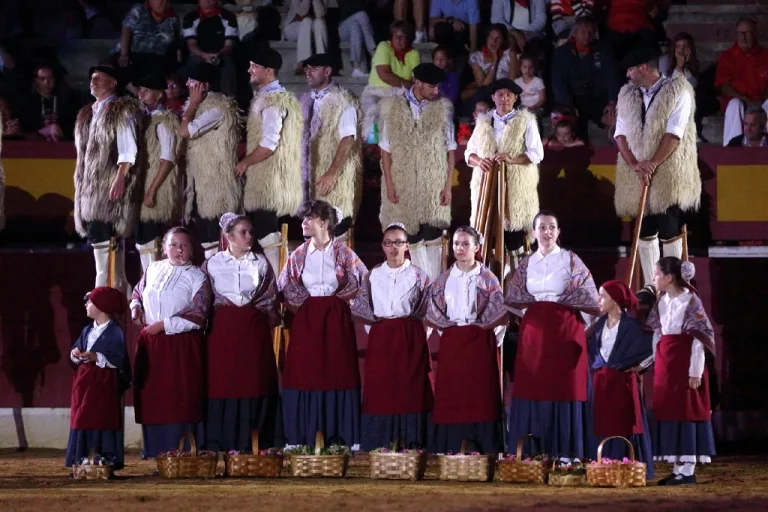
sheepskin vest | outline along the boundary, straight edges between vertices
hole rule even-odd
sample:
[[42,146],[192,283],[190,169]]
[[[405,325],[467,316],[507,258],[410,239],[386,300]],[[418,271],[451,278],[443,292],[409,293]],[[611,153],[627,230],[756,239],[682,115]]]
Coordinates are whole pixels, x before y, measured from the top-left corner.
[[[4,229],[5,223],[4,199],[5,185],[5,180],[4,169],[2,164],[2,160],[0,160],[0,230]],[[2,155],[2,129],[0,129],[0,156]],[[0,128],[3,126],[2,114],[0,114]]]
[[[147,126],[144,133],[145,157],[143,161],[144,169],[144,191],[145,195],[157,175],[161,160],[161,146],[157,132],[158,126],[162,125],[171,133],[173,140],[171,150],[175,156],[177,150],[179,122],[178,118],[171,110],[160,110],[149,116]],[[152,222],[167,223],[179,213],[180,192],[178,182],[178,167],[174,165],[166,178],[157,190],[154,208],[148,208],[142,202],[140,217],[141,222]]]
[[301,170],[301,140],[303,125],[301,108],[297,99],[292,93],[285,91],[257,95],[252,101],[247,123],[247,152],[251,152],[259,146],[263,131],[263,122],[262,113],[266,108],[275,107],[285,114],[278,144],[271,156],[259,163],[251,166],[247,169],[244,202],[246,211],[264,210],[276,212],[278,216],[293,215],[299,210],[303,196]]
[[344,217],[354,217],[359,207],[362,191],[362,167],[360,122],[358,122],[355,141],[347,160],[340,171],[334,189],[326,196],[319,196],[314,188],[317,180],[327,172],[333,162],[340,141],[338,125],[342,114],[349,106],[353,106],[359,121],[361,114],[358,100],[347,90],[333,84],[316,115],[312,115],[314,102],[310,93],[305,93],[301,99],[301,106],[304,119],[304,129],[302,135],[302,177],[305,195],[305,199],[321,199],[341,209]]
[[385,87],[372,85],[368,84],[363,90],[360,97],[361,107],[363,112],[362,125],[362,132],[367,137],[371,130],[374,124],[380,122],[380,103],[382,99],[395,96],[405,96],[406,89],[402,87]]
[[[198,215],[204,219],[217,220],[226,212],[240,212],[242,189],[235,173],[235,166],[237,162],[237,148],[241,135],[241,120],[235,100],[219,93],[209,92],[196,111],[196,118],[211,109],[218,108],[224,117],[216,128],[194,138],[189,139],[187,151],[187,202],[185,215],[188,219],[192,209],[193,201],[195,201]],[[186,102],[185,111],[190,103]]]
[[[666,130],[666,125],[678,99],[686,91],[694,98],[694,91],[684,76],[666,80],[649,106],[643,123],[644,102],[641,89],[630,83],[621,88],[617,106],[618,113],[625,120],[627,132],[626,139],[630,149],[638,161],[649,160],[656,151]],[[696,129],[694,121],[695,108],[693,104],[686,127],[677,149],[654,171],[644,215],[663,214],[671,205],[677,205],[684,210],[698,209],[701,195],[701,180],[697,163]],[[618,216],[636,217],[643,184],[619,154],[616,167],[615,208]]]
[[[539,203],[537,187],[539,179],[539,170],[537,164],[515,165],[505,164],[506,188],[507,189],[505,231],[526,231],[531,229],[533,220],[539,209]],[[508,121],[502,133],[501,139],[498,144],[495,140],[492,115],[485,115],[478,117],[474,134],[477,140],[477,155],[482,158],[488,158],[500,153],[516,157],[524,153],[526,149],[524,137],[528,121],[535,121],[535,117],[528,110],[521,110]],[[474,168],[470,185],[472,206],[471,224],[475,226],[475,217],[483,171],[477,167]]]
[[[141,187],[142,179],[139,175],[140,165],[132,166],[125,179],[125,192],[120,200],[110,201],[109,192],[118,170],[117,133],[119,129],[128,128],[135,131],[134,136],[139,140],[138,134],[142,133],[143,107],[139,101],[127,97],[118,97],[106,103],[102,108],[92,128],[93,111],[91,105],[84,106],[78,113],[75,128],[75,145],[77,152],[77,158],[74,179],[75,184],[74,217],[76,230],[83,237],[87,236],[86,224],[92,221],[101,221],[112,225],[117,235],[123,237],[131,235],[137,220],[143,191]],[[141,162],[142,156],[140,143],[136,161],[137,165]]]
[[445,127],[452,122],[452,104],[444,98],[429,102],[422,110],[419,120],[414,119],[408,100],[402,95],[381,100],[381,117],[383,128],[391,143],[391,174],[399,200],[398,204],[387,201],[386,183],[382,179],[380,220],[383,228],[393,222],[402,222],[409,234],[416,234],[421,224],[426,224],[439,228],[447,228],[451,221],[451,206],[440,206],[440,193],[446,184],[447,174],[447,147],[445,137]]

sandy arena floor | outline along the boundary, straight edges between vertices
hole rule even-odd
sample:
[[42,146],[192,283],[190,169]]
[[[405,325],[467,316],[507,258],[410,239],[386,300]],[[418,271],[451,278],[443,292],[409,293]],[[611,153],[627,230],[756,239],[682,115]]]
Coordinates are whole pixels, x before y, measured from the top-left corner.
[[[468,511],[534,510],[559,511],[582,509],[601,511],[615,510],[652,512],[688,510],[757,512],[768,509],[768,460],[764,457],[724,457],[698,472],[699,486],[668,488],[651,485],[645,488],[625,490],[581,488],[564,488],[496,483],[451,483],[438,481],[436,462],[430,462],[426,480],[419,482],[374,481],[369,478],[367,457],[352,459],[348,476],[343,479],[298,479],[289,477],[273,480],[218,479],[206,481],[171,481],[149,476],[155,468],[154,461],[140,461],[136,455],[129,456],[120,478],[109,482],[75,482],[67,478],[68,470],[63,467],[63,451],[33,450],[24,454],[0,450],[0,510],[16,512],[28,510],[102,510],[160,510],[167,512],[186,510],[267,510],[280,512],[325,511],[431,511],[435,510]],[[658,465],[657,474],[664,476],[669,468]]]

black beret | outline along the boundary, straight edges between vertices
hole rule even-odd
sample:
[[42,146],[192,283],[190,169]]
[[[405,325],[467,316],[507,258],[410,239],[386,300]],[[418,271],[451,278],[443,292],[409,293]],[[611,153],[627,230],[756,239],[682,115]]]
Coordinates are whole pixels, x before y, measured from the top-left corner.
[[315,54],[310,57],[303,62],[304,66],[321,67],[333,67],[332,60],[330,55],[323,53],[321,54]]
[[188,71],[188,78],[203,83],[209,84],[215,81],[217,71],[216,67],[209,63],[203,62],[190,67]]
[[416,66],[413,71],[413,75],[416,80],[433,85],[438,85],[447,79],[447,77],[445,72],[437,66],[431,63],[423,63]]
[[251,61],[255,64],[268,68],[271,68],[278,72],[282,66],[282,58],[279,52],[271,48],[262,48],[252,54]]
[[522,93],[521,87],[512,80],[508,78],[503,78],[496,81],[492,83],[490,87],[490,92],[492,96],[496,91],[503,89],[508,89],[514,94],[518,96]]
[[167,87],[167,83],[164,76],[157,74],[151,74],[138,79],[133,82],[135,86],[139,87],[143,87],[147,89],[158,90],[165,90]]
[[91,67],[89,71],[89,76],[91,76],[96,72],[100,72],[107,75],[120,82],[122,77],[119,69],[107,64],[102,64]]
[[661,53],[655,45],[646,44],[632,48],[628,51],[620,63],[621,67],[626,69],[648,63],[657,60],[661,55]]

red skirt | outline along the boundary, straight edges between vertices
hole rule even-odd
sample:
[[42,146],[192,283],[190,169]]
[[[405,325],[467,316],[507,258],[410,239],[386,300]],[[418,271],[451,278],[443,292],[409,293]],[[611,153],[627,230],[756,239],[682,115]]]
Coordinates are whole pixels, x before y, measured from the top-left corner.
[[697,421],[707,421],[711,419],[711,412],[708,375],[706,365],[703,373],[701,386],[695,390],[689,389],[689,368],[692,349],[693,335],[663,335],[657,345],[654,368],[653,399],[653,416],[655,420],[688,422]]
[[264,397],[274,395],[277,391],[277,371],[269,320],[268,316],[259,310],[251,307],[220,306],[215,309],[212,319],[212,327],[207,339],[207,375],[208,397],[216,399]]
[[290,342],[288,347],[282,379],[283,388],[294,390],[315,391],[347,390],[360,388],[360,378],[358,368],[357,344],[350,309],[347,303],[335,296],[327,297],[311,297],[306,300],[294,317],[290,333]]
[[436,379],[433,415],[433,424],[459,424],[493,422],[501,419],[501,399],[496,341],[493,331],[474,326],[462,326],[445,329],[440,339],[439,366]]
[[636,374],[632,372],[626,372],[604,366],[593,373],[594,413],[594,433],[601,437],[618,436],[628,437],[633,434],[643,434],[642,409],[639,394],[638,380]]
[[587,389],[588,367],[585,330],[577,311],[553,302],[536,302],[527,309],[520,327],[520,339],[517,350],[514,372],[513,397],[533,401],[587,401]]
[[142,332],[138,341],[135,363],[134,392],[135,415],[137,423],[148,425],[157,425],[200,422],[203,418],[203,405],[205,368],[203,358],[204,345],[202,332],[197,330],[170,335],[165,334],[151,335]]
[[419,320],[404,318],[384,319],[373,325],[369,334],[366,355],[362,408],[363,414],[384,415],[395,415],[428,412],[432,407],[433,397],[429,376],[429,356],[424,325]]
[[95,430],[118,431],[122,429],[122,407],[118,381],[118,369],[100,368],[94,363],[82,363],[78,367],[73,383],[71,394],[71,409],[70,428],[77,430]]

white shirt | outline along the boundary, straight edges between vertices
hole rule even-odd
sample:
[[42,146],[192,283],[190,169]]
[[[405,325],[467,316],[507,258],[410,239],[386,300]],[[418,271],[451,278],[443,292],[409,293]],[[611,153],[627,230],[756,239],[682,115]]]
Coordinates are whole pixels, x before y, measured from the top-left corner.
[[174,266],[167,259],[151,263],[147,269],[145,285],[142,297],[142,305],[133,300],[131,308],[141,305],[144,311],[147,325],[163,320],[165,334],[175,334],[200,329],[198,325],[188,320],[173,315],[186,308],[191,304],[195,295],[200,289],[207,276],[197,267],[190,264],[185,266]]
[[544,82],[541,78],[534,76],[530,82],[526,83],[522,77],[515,79],[516,84],[521,87],[522,91],[520,98],[521,103],[525,108],[530,108],[537,104],[540,100],[540,93],[546,89]]
[[[457,326],[473,325],[477,319],[476,301],[477,297],[477,280],[482,268],[479,263],[475,263],[474,268],[467,272],[463,272],[456,264],[451,268],[449,276],[446,282],[444,295],[446,304],[446,312],[450,321],[455,322]],[[499,326],[493,329],[499,347],[503,342],[506,326]]]
[[[125,124],[118,125],[116,136],[116,140],[118,153],[118,164],[125,163],[133,165],[136,161],[137,150],[136,129],[136,120],[129,116],[127,116]],[[116,98],[114,95],[102,101],[97,101],[92,104],[92,118],[90,124],[91,133],[95,123],[102,111],[104,106]]]
[[[511,59],[509,50],[505,50],[496,65],[495,79],[500,79],[507,78],[509,74],[510,59]],[[478,51],[470,54],[469,61],[470,65],[479,66],[484,73],[488,73],[492,64],[493,63],[485,61],[484,55],[482,51]]]
[[606,363],[607,363],[615,345],[620,323],[620,321],[616,323],[613,328],[608,328],[608,324],[607,320],[602,330],[601,339],[600,353]]
[[[86,349],[85,352],[90,352],[96,342],[106,329],[110,322],[110,320],[100,325],[94,321],[92,330],[88,334]],[[97,358],[96,365],[100,368],[116,368],[113,364],[112,365],[102,353],[96,352]],[[73,355],[76,348],[71,351],[70,357],[71,361],[76,364],[80,364],[84,361],[82,361]]]
[[[526,125],[524,134],[525,154],[533,165],[537,165],[543,160],[544,154],[544,150],[537,124],[535,120],[529,120]],[[494,136],[497,146],[501,143],[504,130],[508,122],[518,114],[518,111],[514,110],[501,117],[494,108],[491,112]],[[472,135],[468,141],[464,156],[467,163],[471,154],[478,154],[478,146],[479,142],[477,138],[478,130],[474,130]],[[520,155],[509,155],[514,158]]]
[[310,295],[314,297],[324,297],[334,295],[339,285],[335,270],[335,262],[333,248],[333,241],[331,240],[324,249],[317,249],[311,240],[309,244],[305,261],[305,265],[302,274],[302,282]]
[[565,291],[570,280],[571,273],[570,268],[571,262],[569,253],[557,246],[545,257],[539,250],[531,256],[528,263],[526,287],[528,292],[539,302],[543,301],[556,302]]
[[369,275],[374,315],[378,318],[398,318],[410,316],[418,305],[421,297],[418,277],[410,262],[407,258],[399,268],[392,268],[386,263],[374,268]]
[[[451,119],[444,127],[443,131],[446,145],[446,151],[452,151],[456,150],[458,146],[456,141],[454,124]],[[391,145],[385,124],[379,128],[381,128],[380,135],[379,147],[384,151],[391,153]],[[411,110],[414,121],[419,121],[421,114],[421,109],[409,101],[409,105]],[[422,105],[427,101],[425,100]]]
[[[658,301],[658,312],[661,325],[661,333],[655,332],[653,339],[653,355],[647,359],[642,363],[644,367],[649,366],[655,355],[657,345],[662,335],[672,335],[681,334],[685,311],[691,299],[691,292],[687,289],[675,298],[671,298],[668,294],[664,294]],[[701,341],[694,338],[693,340],[691,358],[689,369],[689,377],[702,378],[705,367],[705,358],[704,347]]]
[[188,130],[191,138],[195,138],[201,136],[218,127],[223,119],[223,114],[219,108],[213,108],[204,112],[198,116],[192,121],[188,123]]
[[[284,120],[287,115],[287,111],[274,106],[270,106],[262,110],[262,137],[258,145],[273,151],[277,148],[280,141],[280,136]],[[279,92],[284,92],[286,89],[280,84],[278,80],[274,80],[257,91],[255,94],[257,100],[254,104],[254,108],[259,108],[258,100],[266,98],[268,95]]]
[[[174,139],[175,135],[170,131],[166,125],[159,123],[156,127],[156,135],[157,135],[161,150],[160,155],[161,160],[165,160],[172,163],[175,163],[174,144]],[[152,116],[159,115],[165,112],[167,108],[160,106],[149,114]]]
[[[679,138],[682,138],[691,113],[693,103],[693,99],[688,91],[684,91],[679,97],[667,121],[666,132],[671,134]],[[647,89],[641,88],[644,104],[647,112],[651,101],[661,87],[668,79],[662,76],[651,88]],[[622,112],[618,110],[614,138],[627,135],[627,124]]]
[[252,302],[254,296],[262,281],[262,277],[260,271],[262,267],[256,255],[250,251],[240,258],[236,258],[230,251],[226,250],[217,253],[207,261],[207,271],[212,281],[212,285],[216,292],[228,299],[236,306],[243,306]]
[[[356,140],[358,119],[355,109],[351,104],[340,114],[338,130],[340,140],[351,135]],[[328,101],[328,97],[329,87],[319,91],[312,91],[312,95],[315,100],[313,104],[313,116],[317,116],[321,106]]]

